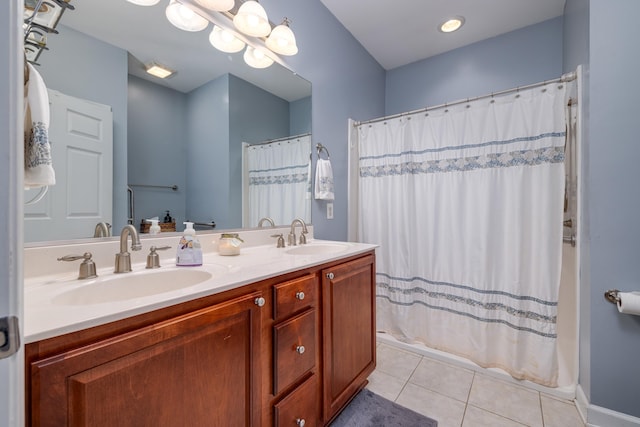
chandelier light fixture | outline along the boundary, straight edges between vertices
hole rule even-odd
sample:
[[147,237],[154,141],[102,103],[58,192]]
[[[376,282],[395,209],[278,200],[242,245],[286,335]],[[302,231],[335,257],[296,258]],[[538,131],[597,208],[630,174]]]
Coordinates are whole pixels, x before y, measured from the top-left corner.
[[182,30],[192,32],[197,32],[203,30],[208,26],[209,22],[190,8],[176,0],[170,0],[170,2],[166,9],[166,17],[173,25]]
[[[290,27],[291,21],[285,17],[280,25],[272,26],[263,7],[255,0],[170,0],[165,12],[168,20],[176,27],[182,30],[192,32],[198,32],[207,28],[210,22],[214,24],[208,39],[211,45],[222,52],[235,53],[245,50],[243,57],[248,65],[255,68],[266,68],[273,64],[274,60],[279,60],[278,55],[292,56],[298,53],[295,36]],[[126,0],[131,3],[143,6],[153,6],[161,0]],[[235,10],[236,1],[241,5]]]

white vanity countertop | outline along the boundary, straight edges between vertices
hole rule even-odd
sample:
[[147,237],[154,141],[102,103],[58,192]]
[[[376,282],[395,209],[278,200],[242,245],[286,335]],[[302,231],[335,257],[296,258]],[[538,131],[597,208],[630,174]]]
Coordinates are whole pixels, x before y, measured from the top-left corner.
[[[239,256],[221,256],[215,251],[205,252],[203,265],[198,267],[175,267],[175,263],[165,259],[161,261],[162,268],[150,270],[145,269],[145,263],[133,263],[131,273],[114,274],[112,266],[100,268],[98,263],[98,279],[76,280],[78,264],[74,263],[73,273],[58,273],[48,276],[26,277],[24,294],[25,342],[28,343],[92,327],[221,292],[290,272],[315,266],[372,250],[377,245],[313,240],[306,246],[323,245],[342,245],[338,253],[290,254],[291,247],[277,248],[272,244],[243,248]],[[211,278],[191,286],[168,290],[150,295],[128,297],[121,300],[118,295],[95,303],[79,303],[67,297],[71,293],[87,295],[89,287],[94,286],[98,293],[109,285],[108,281],[126,276],[136,280],[138,276],[160,274],[164,272],[180,275],[183,270],[197,270],[211,274]],[[175,247],[169,250],[175,257]]]

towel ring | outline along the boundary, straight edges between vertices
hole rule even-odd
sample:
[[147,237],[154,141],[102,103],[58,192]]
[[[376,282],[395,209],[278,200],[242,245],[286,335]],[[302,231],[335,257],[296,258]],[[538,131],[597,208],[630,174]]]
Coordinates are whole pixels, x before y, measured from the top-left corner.
[[330,160],[330,155],[328,149],[320,143],[317,143],[316,145],[318,158],[321,159],[321,154],[323,150],[325,152],[327,156],[327,160]]

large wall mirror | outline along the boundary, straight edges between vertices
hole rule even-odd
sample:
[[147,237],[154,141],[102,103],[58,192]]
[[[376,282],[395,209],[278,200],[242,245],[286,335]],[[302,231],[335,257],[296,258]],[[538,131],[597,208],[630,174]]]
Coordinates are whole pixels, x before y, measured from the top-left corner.
[[[50,130],[58,123],[63,135],[51,135],[52,146],[74,145],[63,155],[53,159],[57,182],[41,201],[25,207],[25,242],[30,243],[92,238],[95,226],[104,216],[113,226],[114,236],[128,221],[138,227],[143,219],[157,217],[163,222],[167,210],[181,232],[183,221],[216,224],[215,231],[256,227],[260,217],[272,217],[278,225],[289,224],[297,216],[310,223],[311,83],[277,62],[265,69],[254,69],[244,63],[241,53],[229,54],[218,51],[210,45],[208,39],[212,26],[198,33],[188,33],[173,27],[166,19],[164,1],[153,7],[137,6],[123,0],[101,1],[75,0],[75,10],[66,13],[58,26],[59,34],[48,36],[48,49],[39,58],[37,67],[49,90],[52,108]],[[146,65],[154,61],[177,71],[173,77],[163,80],[145,74]],[[111,138],[112,146],[103,145],[98,151],[71,143],[75,137],[96,141]],[[286,179],[265,176],[264,170],[288,170]],[[296,184],[281,191],[272,184],[283,181]],[[63,223],[53,221],[57,214],[70,221]],[[25,195],[26,200],[32,199],[37,191],[29,190]],[[66,114],[58,113],[55,104],[61,104]]]

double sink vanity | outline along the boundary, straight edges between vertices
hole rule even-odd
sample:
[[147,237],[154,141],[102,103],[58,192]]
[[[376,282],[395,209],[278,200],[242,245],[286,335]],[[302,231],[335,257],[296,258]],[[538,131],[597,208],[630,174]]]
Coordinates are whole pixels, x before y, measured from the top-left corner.
[[[245,243],[239,256],[221,256],[215,248],[219,233],[200,234],[205,263],[199,267],[175,267],[175,253],[179,236],[142,238],[142,250],[131,254],[132,272],[113,274],[113,258],[120,244],[116,241],[25,248],[25,319],[26,417],[28,426],[293,426],[306,427],[328,425],[360,390],[375,367],[375,245],[311,240],[305,245],[277,248],[273,228],[241,232]],[[78,280],[78,264],[55,261],[68,254],[90,252],[97,268],[96,278]],[[172,248],[159,253],[161,268],[145,269],[145,259],[151,246]]]

